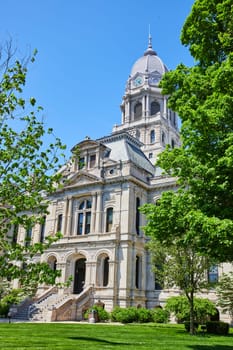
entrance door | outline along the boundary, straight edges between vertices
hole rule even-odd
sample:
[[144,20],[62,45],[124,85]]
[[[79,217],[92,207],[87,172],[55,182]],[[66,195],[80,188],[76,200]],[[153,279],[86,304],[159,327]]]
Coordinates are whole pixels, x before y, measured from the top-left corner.
[[82,292],[85,283],[85,279],[86,265],[85,266],[86,259],[84,258],[80,258],[82,259],[77,260],[75,264],[74,281],[74,288],[73,292],[74,294],[78,294]]

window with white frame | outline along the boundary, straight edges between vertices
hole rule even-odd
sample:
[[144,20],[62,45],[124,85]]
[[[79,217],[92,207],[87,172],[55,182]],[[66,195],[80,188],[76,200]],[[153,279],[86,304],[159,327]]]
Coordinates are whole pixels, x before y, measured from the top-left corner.
[[113,223],[113,208],[111,207],[109,208],[107,208],[106,213],[106,232],[111,232]]
[[91,212],[92,204],[90,200],[85,200],[81,202],[78,209],[78,218],[77,231],[77,235],[84,235],[90,233],[91,227]]

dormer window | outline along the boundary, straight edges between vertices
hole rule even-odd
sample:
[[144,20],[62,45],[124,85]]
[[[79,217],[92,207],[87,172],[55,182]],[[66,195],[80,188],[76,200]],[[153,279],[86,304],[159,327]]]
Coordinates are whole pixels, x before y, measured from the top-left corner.
[[79,159],[78,166],[79,170],[83,169],[85,164],[85,158],[84,157],[80,157]]
[[95,166],[96,162],[96,156],[97,155],[93,154],[91,156],[90,154],[89,163],[89,167],[92,168]]

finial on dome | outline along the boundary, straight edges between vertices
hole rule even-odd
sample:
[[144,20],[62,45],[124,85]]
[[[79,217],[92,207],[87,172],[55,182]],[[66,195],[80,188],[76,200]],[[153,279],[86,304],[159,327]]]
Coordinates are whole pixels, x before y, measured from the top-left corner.
[[148,47],[146,51],[144,52],[144,56],[149,55],[157,55],[157,53],[153,50],[152,45],[152,37],[150,31],[150,23],[149,26],[149,32],[148,43]]

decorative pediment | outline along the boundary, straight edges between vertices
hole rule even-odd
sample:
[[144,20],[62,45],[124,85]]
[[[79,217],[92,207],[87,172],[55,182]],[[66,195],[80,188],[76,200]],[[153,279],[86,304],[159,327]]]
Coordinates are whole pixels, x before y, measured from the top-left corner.
[[102,180],[98,177],[93,175],[86,172],[80,171],[72,176],[72,177],[68,179],[66,184],[65,187],[67,187],[77,185],[91,184],[93,183]]

